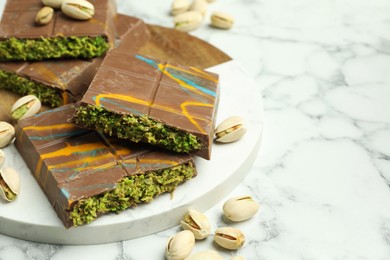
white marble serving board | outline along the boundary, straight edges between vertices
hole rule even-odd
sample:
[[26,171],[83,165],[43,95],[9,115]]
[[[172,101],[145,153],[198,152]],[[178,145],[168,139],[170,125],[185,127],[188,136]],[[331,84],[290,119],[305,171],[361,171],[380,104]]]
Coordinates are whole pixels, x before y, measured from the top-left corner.
[[4,167],[15,167],[21,175],[21,192],[16,201],[9,203],[0,201],[0,233],[23,239],[40,242],[60,244],[93,244],[106,243],[130,239],[154,233],[177,225],[190,206],[203,212],[217,203],[236,187],[251,167],[260,148],[263,124],[263,112],[262,99],[256,90],[255,83],[234,60],[208,69],[220,75],[220,102],[217,117],[217,124],[226,118],[235,115],[243,116],[247,126],[247,134],[237,142],[228,144],[220,144],[214,143],[212,149],[212,157],[210,161],[199,158],[196,159],[198,174],[195,178],[178,187],[173,194],[164,194],[158,197],[151,203],[126,210],[122,213],[105,215],[88,225],[66,230],[17,151],[13,144],[3,149],[6,155],[6,161]]

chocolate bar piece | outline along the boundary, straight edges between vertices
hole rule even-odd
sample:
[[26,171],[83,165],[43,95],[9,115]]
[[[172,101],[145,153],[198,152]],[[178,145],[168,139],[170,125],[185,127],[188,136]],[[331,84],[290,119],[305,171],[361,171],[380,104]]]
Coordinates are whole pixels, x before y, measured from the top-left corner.
[[210,160],[212,139],[215,123],[215,118],[219,97],[219,84],[218,75],[192,67],[184,67],[138,55],[127,54],[114,50],[108,53],[86,93],[82,99],[81,104],[73,118],[73,122],[81,127],[98,130],[107,135],[129,140],[133,142],[144,142],[178,152],[191,153]]
[[[61,105],[71,103],[80,100],[93,78],[102,61],[102,57],[86,60],[67,59],[69,60],[53,60],[22,62],[0,62],[0,89],[6,89],[21,95],[27,95],[32,94],[36,96],[45,104],[51,107],[57,107]],[[130,53],[135,52],[148,41],[149,35],[146,26],[143,21],[137,18],[125,15],[119,14],[115,18],[116,29],[119,48]]]
[[77,20],[66,16],[62,11],[56,10],[50,23],[43,25],[38,25],[34,22],[36,14],[43,6],[40,0],[8,0],[5,6],[0,26],[0,60],[35,60],[65,58],[90,58],[102,56],[113,45],[115,38],[115,32],[114,17],[116,13],[116,6],[114,0],[93,0],[89,1],[95,6],[95,13],[91,19],[86,21]]
[[137,204],[149,202],[162,193],[174,191],[177,186],[196,175],[196,169],[192,156],[154,150],[134,144],[130,145],[124,145],[116,139],[108,139],[96,132],[78,128],[66,121],[75,111],[74,104],[70,104],[18,121],[16,147],[22,156],[60,218],[66,227],[77,226],[89,223],[101,215],[111,212],[117,213]]

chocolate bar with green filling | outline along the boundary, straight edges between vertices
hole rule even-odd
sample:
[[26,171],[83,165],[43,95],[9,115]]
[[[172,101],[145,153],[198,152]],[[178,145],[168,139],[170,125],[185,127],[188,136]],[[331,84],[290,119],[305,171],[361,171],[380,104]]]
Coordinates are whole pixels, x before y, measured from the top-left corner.
[[74,104],[69,104],[19,121],[16,128],[17,132],[16,147],[22,156],[59,217],[67,228],[87,224],[104,214],[112,212],[117,213],[141,203],[151,202],[155,197],[165,192],[173,192],[178,185],[196,176],[196,171],[193,156],[156,150],[135,144],[124,144],[116,139],[109,139],[95,132],[78,128],[71,124],[67,120],[74,112]]
[[35,17],[37,13],[43,6],[41,0],[7,0],[2,17],[0,25],[0,60],[5,61],[16,61],[52,59],[65,58],[92,58],[104,55],[108,49],[112,47],[115,39],[115,30],[114,19],[116,12],[116,5],[114,0],[93,0],[89,1],[95,6],[95,13],[90,20],[78,20],[68,17],[60,10],[56,10],[51,21],[45,25],[37,25],[35,22]]
[[[85,60],[77,59],[52,60],[36,61],[14,62],[0,62],[0,89],[5,89],[23,96],[31,94],[36,96],[45,104],[51,107],[57,107],[64,104],[72,103],[81,99],[87,88],[91,82],[96,72],[102,61],[102,57]],[[145,24],[141,19],[121,14],[117,14],[115,18],[117,46],[125,51],[131,53],[135,52],[147,42],[150,36]]]
[[128,54],[115,50],[108,52],[101,66],[83,98],[72,120],[76,124],[81,127],[97,130],[109,136],[113,136],[133,142],[143,142],[168,149],[177,152],[190,153],[210,160],[212,140],[215,124],[215,118],[219,100],[219,79],[217,74],[192,67],[187,67],[164,62],[151,58],[135,54]]

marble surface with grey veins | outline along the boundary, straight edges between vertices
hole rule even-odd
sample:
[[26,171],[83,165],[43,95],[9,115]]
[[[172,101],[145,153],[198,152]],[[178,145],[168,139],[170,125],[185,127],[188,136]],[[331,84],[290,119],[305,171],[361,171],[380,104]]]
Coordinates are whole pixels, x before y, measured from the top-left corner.
[[[256,82],[264,101],[264,130],[262,147],[254,165],[245,178],[228,196],[205,213],[211,220],[213,229],[226,224],[221,219],[221,207],[225,200],[235,195],[248,194],[261,203],[260,211],[253,219],[233,225],[244,231],[247,241],[239,251],[224,251],[212,243],[212,237],[195,244],[194,252],[214,248],[226,259],[238,254],[248,259],[278,260],[337,259],[381,260],[390,259],[390,13],[390,2],[386,0],[319,0],[218,0],[210,4],[203,25],[192,34],[218,47],[244,66]],[[167,238],[180,230],[178,226],[155,234],[127,241],[92,246],[67,246],[35,243],[0,235],[0,259],[163,259],[164,249]],[[171,1],[122,1],[118,2],[119,11],[142,18],[149,23],[172,27],[172,18],[169,14]],[[209,15],[214,10],[229,12],[237,21],[230,31],[209,28]],[[1,0],[2,9],[6,0]]]

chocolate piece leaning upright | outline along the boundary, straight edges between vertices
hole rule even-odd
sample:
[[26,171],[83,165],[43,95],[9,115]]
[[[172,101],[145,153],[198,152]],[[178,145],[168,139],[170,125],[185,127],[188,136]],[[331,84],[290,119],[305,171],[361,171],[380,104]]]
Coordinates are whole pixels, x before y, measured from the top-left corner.
[[[74,59],[60,60],[29,61],[23,62],[0,62],[0,89],[6,89],[23,96],[31,94],[36,96],[45,104],[51,107],[57,107],[61,105],[71,103],[80,100],[93,78],[102,61],[102,56],[97,58],[85,60]],[[135,52],[146,43],[149,38],[149,34],[143,21],[137,18],[121,14],[117,14],[115,18],[115,25],[119,47],[130,53]]]
[[75,112],[73,103],[19,121],[16,129],[17,133],[16,146],[59,217],[67,228],[87,224],[102,215],[111,212],[118,213],[137,204],[149,202],[162,193],[174,191],[177,186],[196,175],[196,170],[192,155],[188,155],[154,150],[134,144],[124,144],[115,139],[111,140],[93,131],[78,128],[66,121]]
[[219,84],[218,75],[192,67],[185,67],[164,62],[138,55],[130,55],[112,49],[106,56],[93,81],[82,99],[81,104],[73,118],[73,122],[81,127],[93,129],[100,131],[107,135],[129,140],[133,142],[144,142],[178,152],[191,153],[210,160],[212,139],[215,123],[215,118],[219,97]]
[[35,60],[65,58],[90,58],[102,56],[113,44],[115,37],[115,32],[114,17],[116,13],[115,0],[92,0],[91,2],[95,7],[95,13],[91,19],[82,21],[67,17],[64,13],[56,9],[52,19],[47,25],[38,25],[34,22],[36,14],[43,6],[40,0],[8,0],[5,6],[0,25],[0,60],[6,61],[13,60]]

